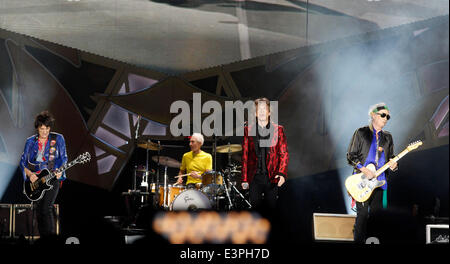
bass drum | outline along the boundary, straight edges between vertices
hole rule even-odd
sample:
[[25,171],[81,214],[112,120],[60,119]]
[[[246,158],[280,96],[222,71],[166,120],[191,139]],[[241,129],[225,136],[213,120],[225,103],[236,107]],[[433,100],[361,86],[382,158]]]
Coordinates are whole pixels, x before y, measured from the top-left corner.
[[201,209],[211,209],[212,206],[210,200],[201,192],[196,190],[190,189],[191,190],[186,190],[180,193],[174,200],[171,206],[171,210],[176,211],[186,210],[187,211],[195,211]]

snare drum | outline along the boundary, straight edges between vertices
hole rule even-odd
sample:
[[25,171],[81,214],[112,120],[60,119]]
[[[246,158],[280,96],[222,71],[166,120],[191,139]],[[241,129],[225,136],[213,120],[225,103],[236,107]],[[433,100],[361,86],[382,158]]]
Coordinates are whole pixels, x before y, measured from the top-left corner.
[[[177,186],[167,185],[167,188],[165,193],[164,190],[164,185],[160,185],[159,190],[160,195],[159,198],[159,205],[162,206],[167,207],[173,202],[177,195],[178,195],[183,191],[185,190],[185,186]],[[164,195],[166,192],[166,201],[164,201]]]
[[177,196],[175,198],[171,206],[171,210],[178,211],[180,210],[195,211],[199,209],[211,209],[212,205],[211,206],[211,202],[206,195],[199,191],[192,189],[188,190],[186,190],[182,192]]

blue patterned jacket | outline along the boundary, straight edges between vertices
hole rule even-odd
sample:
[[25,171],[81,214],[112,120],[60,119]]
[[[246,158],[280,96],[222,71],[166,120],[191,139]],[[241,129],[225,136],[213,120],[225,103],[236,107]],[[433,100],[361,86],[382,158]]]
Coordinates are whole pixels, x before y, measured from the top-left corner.
[[[68,159],[67,157],[65,141],[63,136],[59,133],[51,132],[45,147],[44,154],[44,161],[40,162],[36,161],[37,156],[39,147],[38,138],[37,134],[30,137],[26,140],[24,151],[21,158],[20,164],[20,168],[23,175],[24,181],[27,177],[24,170],[25,168],[27,168],[34,172],[41,170],[48,167],[50,161],[54,161],[53,169],[59,168],[66,163]],[[65,171],[60,179],[62,181],[66,179]]]

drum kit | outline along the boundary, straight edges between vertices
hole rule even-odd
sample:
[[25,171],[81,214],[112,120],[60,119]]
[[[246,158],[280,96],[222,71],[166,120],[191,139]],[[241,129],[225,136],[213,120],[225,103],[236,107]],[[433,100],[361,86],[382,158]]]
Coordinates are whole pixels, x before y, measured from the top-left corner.
[[[240,190],[241,167],[231,161],[231,155],[242,151],[241,145],[235,144],[230,144],[219,146],[213,145],[214,159],[216,159],[216,153],[224,154],[228,154],[228,163],[222,171],[212,170],[204,172],[201,176],[202,182],[195,184],[195,188],[187,188],[185,186],[168,183],[179,177],[183,177],[189,175],[168,176],[168,168],[174,168],[179,169],[181,165],[179,161],[167,156],[161,156],[160,152],[165,148],[175,147],[168,145],[161,145],[160,142],[155,143],[148,140],[144,141],[137,141],[137,147],[146,150],[146,165],[135,166],[134,170],[133,189],[121,194],[130,195],[137,196],[141,207],[150,205],[159,209],[171,211],[175,211],[186,210],[191,211],[202,210],[221,210],[248,209],[252,207]],[[151,160],[157,164],[157,170],[149,169],[150,151],[156,151],[157,155],[151,156]],[[159,167],[164,168],[163,177],[160,179]]]

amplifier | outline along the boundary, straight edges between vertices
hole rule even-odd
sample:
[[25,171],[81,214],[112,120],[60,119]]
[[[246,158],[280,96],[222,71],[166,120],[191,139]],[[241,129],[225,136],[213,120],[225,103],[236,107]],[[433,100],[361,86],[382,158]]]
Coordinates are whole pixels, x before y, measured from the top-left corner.
[[426,225],[426,243],[429,244],[444,244],[444,243],[448,244],[449,242],[449,225],[443,224],[430,224]]
[[337,241],[354,241],[353,231],[356,215],[342,214],[335,214],[317,213],[313,213],[314,233],[314,240]]
[[[12,233],[13,237],[18,237],[22,235],[26,238],[32,237],[38,240],[39,236],[38,226],[36,219],[36,212],[34,215],[34,227],[33,224],[33,212],[30,204],[13,204],[13,220]],[[56,234],[59,235],[59,205],[55,203],[55,226]]]
[[6,238],[11,237],[12,233],[12,205],[10,204],[0,204],[0,238]]

